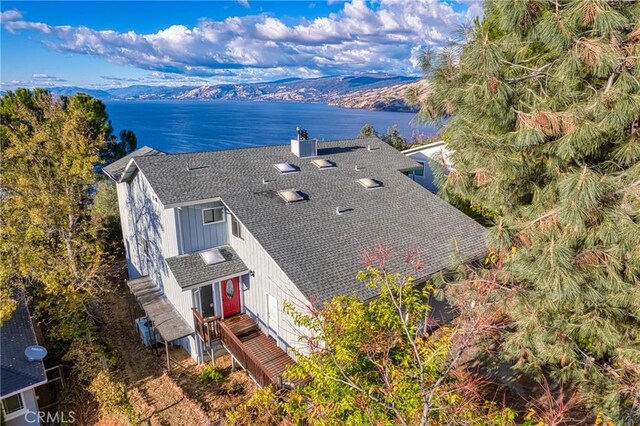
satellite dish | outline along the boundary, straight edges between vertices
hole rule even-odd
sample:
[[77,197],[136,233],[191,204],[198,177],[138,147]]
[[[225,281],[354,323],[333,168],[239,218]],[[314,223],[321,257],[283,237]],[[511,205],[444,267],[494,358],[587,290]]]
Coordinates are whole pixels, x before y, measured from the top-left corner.
[[30,361],[40,361],[44,359],[48,353],[46,348],[38,345],[31,345],[26,348],[24,352],[26,357]]

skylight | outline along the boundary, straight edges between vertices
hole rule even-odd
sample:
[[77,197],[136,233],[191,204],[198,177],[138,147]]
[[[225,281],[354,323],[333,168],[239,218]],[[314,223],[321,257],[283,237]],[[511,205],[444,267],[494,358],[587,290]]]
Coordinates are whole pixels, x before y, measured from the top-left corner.
[[296,190],[290,189],[292,190],[284,190],[278,191],[278,195],[283,198],[284,201],[288,203],[292,203],[296,202],[301,201],[304,199],[300,193]]
[[200,253],[201,256],[203,260],[207,266],[223,262],[226,260],[218,249],[211,249]]
[[368,189],[372,189],[377,188],[382,186],[382,184],[381,183],[370,178],[361,178],[363,179],[358,179],[357,182],[363,186]]
[[318,168],[323,169],[335,167],[335,163],[332,162],[325,159],[319,158],[321,159],[316,159],[311,162],[318,167]]
[[274,167],[282,173],[284,174],[288,173],[292,173],[298,171],[298,169],[293,165],[289,163],[278,163],[280,164],[275,164]]

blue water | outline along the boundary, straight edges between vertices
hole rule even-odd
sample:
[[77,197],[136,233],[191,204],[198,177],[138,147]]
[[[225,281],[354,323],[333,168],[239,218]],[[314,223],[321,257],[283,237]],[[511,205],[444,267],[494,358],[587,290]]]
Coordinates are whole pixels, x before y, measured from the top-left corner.
[[355,137],[364,124],[372,124],[378,132],[384,133],[388,127],[397,124],[402,134],[410,140],[414,131],[428,136],[436,133],[429,127],[414,128],[410,123],[415,114],[337,108],[321,104],[280,102],[224,101],[181,101],[119,101],[107,102],[107,110],[116,133],[124,129],[133,130],[138,138],[138,147],[146,145],[170,153],[187,152],[289,143],[290,139],[295,136],[296,125],[308,130],[309,137],[328,140]]

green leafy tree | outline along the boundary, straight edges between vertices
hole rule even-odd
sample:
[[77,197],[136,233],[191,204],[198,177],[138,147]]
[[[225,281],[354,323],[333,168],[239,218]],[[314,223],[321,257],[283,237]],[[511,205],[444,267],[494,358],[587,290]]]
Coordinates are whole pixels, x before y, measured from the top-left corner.
[[365,124],[361,129],[358,135],[358,139],[359,138],[378,137],[378,134],[374,128],[371,124]]
[[244,424],[266,423],[307,424],[345,424],[350,425],[383,424],[421,425],[430,424],[515,424],[515,412],[487,401],[481,395],[482,379],[466,372],[461,367],[463,356],[477,336],[493,329],[493,324],[478,310],[474,311],[461,307],[461,321],[435,330],[430,329],[428,298],[431,286],[416,287],[411,279],[370,268],[358,276],[370,288],[379,289],[380,296],[366,303],[353,296],[338,296],[321,309],[303,313],[289,304],[284,308],[294,319],[295,324],[310,331],[302,339],[308,346],[308,353],[297,353],[297,363],[287,369],[286,378],[300,382],[311,377],[308,384],[296,387],[277,403],[276,395],[269,391],[256,396],[250,403],[229,416],[233,423]]
[[[83,94],[59,98],[42,89],[19,89],[0,97],[0,148],[2,152],[0,212],[0,287],[3,299],[17,286],[28,294],[35,305],[35,314],[45,327],[50,352],[74,364],[67,392],[79,391],[81,401],[86,403],[85,386],[100,402],[101,394],[95,390],[105,386],[91,387],[93,383],[110,383],[115,390],[119,385],[105,379],[108,374],[108,358],[88,310],[91,302],[104,291],[103,273],[106,266],[99,225],[90,215],[91,190],[97,179],[95,168],[102,160],[101,155],[111,134],[111,129],[104,104],[100,101]],[[3,300],[3,318],[12,314],[4,309],[9,305]],[[80,356],[91,357],[91,362],[83,363]]]
[[106,180],[100,180],[97,184],[90,209],[91,215],[91,219],[97,227],[97,236],[99,241],[103,242],[105,250],[110,253],[116,254],[121,252],[123,246],[122,239],[116,186],[113,182]]
[[397,125],[393,125],[392,127],[388,128],[386,133],[380,138],[385,142],[398,150],[406,150],[409,146],[405,137],[400,134],[399,130]]
[[107,140],[106,145],[101,155],[103,161],[107,164],[119,159],[135,151],[137,147],[137,138],[134,132],[130,130],[123,130],[119,132],[119,139],[112,135]]
[[95,228],[88,214],[89,188],[95,181],[94,165],[100,161],[99,154],[110,131],[102,103],[85,95],[57,99],[44,90],[28,91],[20,88],[17,92],[9,92],[0,100],[2,162],[0,166],[4,196],[0,202],[2,269],[3,287],[24,284],[39,292],[38,302],[40,308],[53,313],[53,317],[61,319],[51,331],[68,336],[75,321],[65,321],[81,314],[84,295],[94,295],[98,288],[103,253],[95,238]]
[[511,322],[502,342],[502,354],[519,369],[539,378],[547,374],[564,383],[573,384],[591,407],[620,423],[640,420],[640,2],[593,0],[558,1],[490,1],[485,2],[484,18],[465,30],[463,44],[435,55],[428,51],[423,58],[431,85],[429,97],[422,103],[421,117],[427,120],[447,120],[444,125],[455,168],[444,181],[443,193],[496,212],[490,238],[503,283],[493,289],[497,301]]

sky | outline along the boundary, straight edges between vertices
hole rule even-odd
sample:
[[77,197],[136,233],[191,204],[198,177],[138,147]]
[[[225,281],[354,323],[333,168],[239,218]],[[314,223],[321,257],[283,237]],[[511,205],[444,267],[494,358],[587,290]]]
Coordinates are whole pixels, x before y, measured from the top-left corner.
[[308,78],[336,75],[350,75],[369,72],[419,76],[418,57],[425,49],[446,46],[460,28],[482,13],[482,3],[475,0],[429,0],[265,1],[240,0],[236,1],[158,2],[151,1],[69,2],[1,1],[0,6],[0,82],[3,89],[24,87],[78,86],[88,88],[120,87],[138,84],[159,85],[192,85],[273,81],[289,77]]

